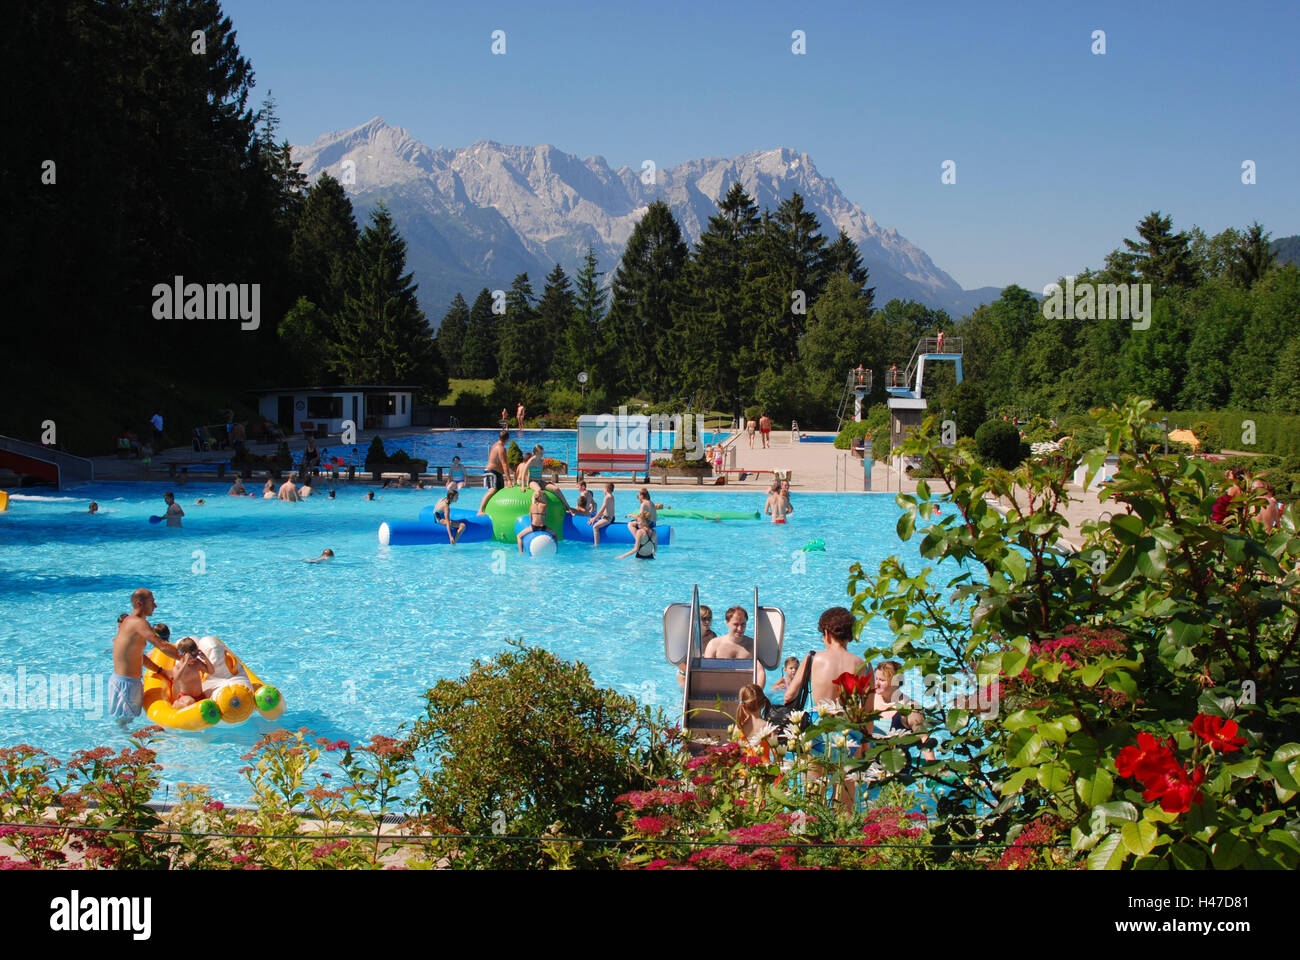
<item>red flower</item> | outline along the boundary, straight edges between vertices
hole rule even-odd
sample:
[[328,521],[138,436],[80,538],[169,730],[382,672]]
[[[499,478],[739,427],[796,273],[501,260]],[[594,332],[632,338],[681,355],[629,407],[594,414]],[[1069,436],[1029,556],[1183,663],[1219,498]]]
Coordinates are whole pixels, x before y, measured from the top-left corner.
[[1239,727],[1235,721],[1203,714],[1198,714],[1188,728],[1208,745],[1211,751],[1235,752],[1247,743],[1246,738],[1236,735]]
[[1123,777],[1133,777],[1144,782],[1157,776],[1171,765],[1179,766],[1172,750],[1172,739],[1167,743],[1158,740],[1149,733],[1141,732],[1138,735],[1138,745],[1122,748],[1116,760],[1116,770]]
[[844,695],[849,696],[857,696],[869,694],[872,689],[872,678],[870,674],[855,674],[844,672],[832,682],[841,687]]
[[1193,803],[1201,803],[1202,795],[1198,787],[1204,781],[1205,773],[1200,767],[1195,768],[1190,776],[1182,767],[1174,765],[1168,768],[1159,776],[1144,784],[1146,788],[1142,798],[1148,803],[1159,799],[1162,809],[1170,813],[1182,813],[1187,811]]

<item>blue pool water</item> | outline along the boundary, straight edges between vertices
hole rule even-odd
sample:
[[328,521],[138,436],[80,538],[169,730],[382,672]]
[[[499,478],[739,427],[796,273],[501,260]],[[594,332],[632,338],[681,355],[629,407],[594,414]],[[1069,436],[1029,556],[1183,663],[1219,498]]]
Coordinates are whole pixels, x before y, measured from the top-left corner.
[[[481,467],[486,463],[488,452],[500,433],[499,429],[463,429],[384,438],[385,450],[390,453],[401,450],[413,457],[426,459],[431,466],[447,466],[457,454],[467,466]],[[522,434],[512,429],[511,438],[526,450],[536,443],[543,444],[545,456],[564,461],[572,466],[576,465],[576,430],[525,430]],[[369,444],[365,442],[346,447],[326,440],[319,442],[329,460],[342,457],[344,465],[363,466]],[[676,434],[671,431],[648,433],[651,450],[670,450],[676,442]],[[704,444],[711,444],[724,437],[725,433],[704,432],[699,438],[701,453]]]
[[[755,584],[763,603],[783,607],[788,618],[786,653],[800,655],[821,644],[815,621],[826,607],[846,603],[847,568],[857,560],[870,572],[891,553],[920,569],[915,540],[902,545],[893,531],[899,510],[889,494],[797,494],[789,524],[675,520],[673,542],[651,563],[613,559],[620,549],[562,544],[557,556],[536,560],[493,545],[379,547],[376,530],[382,520],[413,519],[436,496],[426,491],[384,489],[374,503],[363,500],[367,488],[340,486],[336,501],[320,497],[298,504],[225,496],[226,484],[192,484],[175,489],[187,515],[181,530],[146,522],[163,509],[160,484],[102,484],[69,493],[15,494],[0,521],[0,683],[56,674],[108,675],[115,623],[136,586],[151,587],[159,605],[153,622],[168,622],[174,636],[216,634],[267,681],[280,686],[289,708],[277,725],[355,742],[395,730],[421,713],[423,691],[438,679],[466,674],[475,658],[488,658],[504,649],[503,637],[517,637],[588,665],[595,681],[670,712],[681,707],[673,668],[664,660],[660,618],[667,603],[689,600],[694,582],[718,619],[729,604],[751,605]],[[208,783],[226,801],[247,800],[241,756],[270,724],[260,719],[199,734],[166,733],[160,751],[164,781]],[[124,744],[125,737],[102,711],[21,708],[0,705],[0,744],[32,743],[64,759],[75,749]],[[654,490],[654,497],[678,508],[762,509],[762,493],[694,493]],[[621,484],[616,495],[620,515],[634,506],[632,487]],[[883,623],[865,628],[873,644],[890,639]],[[338,558],[323,564],[302,563],[329,546]],[[800,552],[813,537],[825,539],[826,552]],[[91,498],[102,505],[97,516],[86,515]]]

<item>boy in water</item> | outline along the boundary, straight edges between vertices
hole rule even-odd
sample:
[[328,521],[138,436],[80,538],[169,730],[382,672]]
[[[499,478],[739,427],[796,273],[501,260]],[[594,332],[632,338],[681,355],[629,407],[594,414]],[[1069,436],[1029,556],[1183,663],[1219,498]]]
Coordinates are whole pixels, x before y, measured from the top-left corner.
[[585,480],[578,480],[579,495],[574,510],[574,514],[580,514],[584,516],[590,516],[593,512],[595,508],[594,503],[594,498],[589,491]]
[[605,487],[606,492],[599,512],[588,520],[589,525],[593,527],[593,542],[595,546],[599,544],[601,530],[610,525],[615,520],[614,493],[614,486],[613,482],[606,482]]
[[211,674],[214,668],[210,661],[198,648],[195,639],[191,637],[185,637],[175,646],[180,655],[169,672],[172,684],[172,706],[178,710],[205,698],[201,673]]
[[548,501],[546,494],[542,489],[537,489],[534,493],[530,511],[530,526],[520,531],[516,538],[519,552],[523,552],[522,540],[529,532],[543,532],[548,530],[545,524]]
[[799,658],[791,656],[786,659],[784,663],[784,675],[774,683],[773,690],[785,690],[789,688],[790,683],[793,679],[800,663]]

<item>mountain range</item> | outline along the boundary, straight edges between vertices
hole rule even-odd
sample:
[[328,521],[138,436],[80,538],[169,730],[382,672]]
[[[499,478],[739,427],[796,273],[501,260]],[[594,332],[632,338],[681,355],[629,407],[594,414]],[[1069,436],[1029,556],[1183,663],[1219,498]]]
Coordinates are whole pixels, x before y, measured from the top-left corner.
[[485,140],[459,149],[430,148],[377,117],[358,127],[323,135],[308,146],[294,146],[292,155],[312,182],[326,171],[344,184],[362,225],[378,202],[385,202],[408,245],[408,268],[414,273],[421,303],[435,325],[457,291],[471,301],[481,288],[506,289],[516,274],[527,271],[539,296],[546,275],[558,261],[572,278],[590,245],[610,279],[635,225],[654,199],[667,201],[690,243],[696,242],[729,186],[738,180],[761,208],[773,209],[797,191],[831,241],[841,228],[857,243],[879,306],[896,297],[914,299],[958,317],[999,296],[1001,287],[964,290],[923,251],[891,228],[882,228],[830,178],[820,174],[808,154],[781,147],[734,157],[692,160],[662,169],[611,168],[602,156],[579,158],[550,145],[512,146]]

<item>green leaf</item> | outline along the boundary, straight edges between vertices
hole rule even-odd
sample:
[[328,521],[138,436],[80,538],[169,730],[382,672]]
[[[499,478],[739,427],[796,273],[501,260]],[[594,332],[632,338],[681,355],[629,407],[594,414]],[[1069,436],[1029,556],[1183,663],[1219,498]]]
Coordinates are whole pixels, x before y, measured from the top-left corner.
[[945,724],[950,733],[956,734],[965,726],[969,718],[969,712],[963,709],[952,709],[947,712],[946,720]]
[[1136,856],[1144,856],[1154,847],[1158,836],[1158,831],[1155,825],[1145,820],[1125,823],[1121,828],[1120,834],[1126,848]]
[[1054,721],[1048,721],[1039,724],[1036,729],[1039,734],[1046,739],[1058,743],[1065,743],[1067,737],[1067,733],[1064,727],[1061,723]]
[[1100,815],[1105,820],[1137,821],[1139,814],[1135,805],[1126,801],[1112,801],[1094,806],[1093,817]]
[[1124,846],[1119,832],[1113,832],[1105,837],[1093,850],[1087,858],[1087,865],[1089,870],[1115,870],[1120,869],[1130,853]]
[[1089,778],[1080,778],[1076,780],[1076,791],[1081,801],[1087,806],[1096,807],[1108,801],[1113,791],[1113,778],[1105,769],[1099,769]]
[[917,480],[916,491],[916,496],[919,501],[924,502],[930,500],[930,491],[928,485],[924,479]]
[[1003,728],[1009,732],[1013,732],[1022,728],[1036,725],[1040,720],[1038,714],[1028,710],[1022,709],[1014,712],[1002,722]]
[[1222,870],[1233,869],[1241,865],[1246,859],[1250,851],[1248,844],[1232,834],[1224,832],[1218,835],[1211,847],[1211,860],[1215,869]]
[[915,529],[915,520],[912,512],[903,512],[899,517],[896,526],[896,531],[899,539],[905,541],[911,538]]
[[1010,739],[1007,746],[1007,763],[1014,767],[1021,767],[1033,765],[1042,749],[1043,743],[1042,737],[1031,731],[1027,729],[1015,732]]
[[1177,866],[1183,869],[1194,870],[1202,870],[1206,868],[1207,860],[1204,852],[1200,847],[1190,840],[1184,840],[1174,844],[1171,850],[1171,854]]
[[1142,537],[1144,526],[1139,517],[1123,514],[1112,517],[1111,528],[1117,539],[1123,543],[1131,545],[1135,543]]
[[1038,768],[1037,780],[1040,786],[1052,793],[1059,793],[1067,789],[1069,785],[1069,770],[1064,766],[1057,764],[1047,764]]
[[1089,664],[1081,670],[1081,678],[1084,685],[1090,687],[1094,686],[1101,678],[1103,674],[1102,668],[1095,664]]
[[1002,560],[1002,565],[1005,572],[1017,583],[1023,583],[1027,575],[1027,564],[1024,556],[1016,550],[1010,549]]

